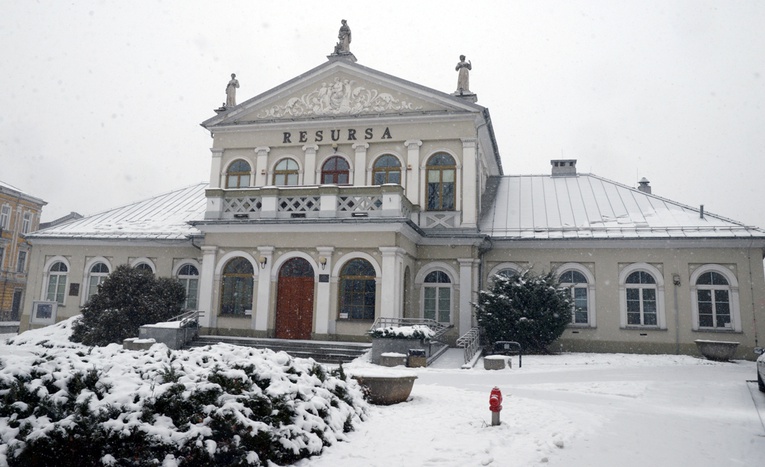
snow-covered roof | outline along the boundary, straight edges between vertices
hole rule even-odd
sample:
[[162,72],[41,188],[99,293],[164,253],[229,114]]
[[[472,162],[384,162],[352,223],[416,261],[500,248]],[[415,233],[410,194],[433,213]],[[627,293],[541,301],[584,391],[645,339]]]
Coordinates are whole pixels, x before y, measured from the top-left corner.
[[707,212],[701,215],[700,208],[694,208],[614,182],[592,174],[580,174],[571,176],[531,175],[498,177],[494,201],[479,223],[481,232],[495,238],[524,239],[608,238],[720,238],[765,237],[765,231]]
[[174,240],[183,239],[190,235],[200,233],[197,229],[188,224],[189,221],[203,219],[206,207],[205,191],[207,182],[195,185],[156,196],[139,202],[100,213],[64,224],[37,231],[27,236],[27,238],[78,238],[101,239],[147,239]]
[[19,196],[30,202],[42,205],[48,204],[43,200],[31,195],[14,186],[0,180],[0,193],[10,194],[15,197]]

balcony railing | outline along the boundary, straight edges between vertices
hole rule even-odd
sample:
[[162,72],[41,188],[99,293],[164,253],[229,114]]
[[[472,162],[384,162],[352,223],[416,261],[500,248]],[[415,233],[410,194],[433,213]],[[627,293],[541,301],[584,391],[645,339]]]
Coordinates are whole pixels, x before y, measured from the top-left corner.
[[403,218],[411,220],[422,228],[435,229],[460,227],[461,212],[422,212],[405,197],[403,188],[398,184],[385,185],[360,187],[328,185],[305,187],[266,187],[229,190],[219,189],[207,189],[206,220],[318,218]]

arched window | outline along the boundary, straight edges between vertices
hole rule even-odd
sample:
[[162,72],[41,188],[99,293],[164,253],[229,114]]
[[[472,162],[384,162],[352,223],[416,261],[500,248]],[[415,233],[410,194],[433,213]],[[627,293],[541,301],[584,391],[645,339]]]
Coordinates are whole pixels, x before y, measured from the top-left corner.
[[729,285],[727,280],[720,274],[716,272],[711,271],[700,275],[696,282],[698,307],[699,328],[730,329],[731,325],[731,315]]
[[432,271],[425,277],[423,287],[423,317],[426,319],[432,319],[442,323],[451,323],[451,303],[452,285],[449,277],[444,271]]
[[228,168],[226,175],[226,188],[244,188],[250,186],[251,168],[249,164],[245,161],[240,159],[232,163]]
[[57,261],[49,269],[46,300],[51,301],[55,301],[62,305],[64,304],[64,300],[68,273],[68,269],[65,263],[61,261]]
[[273,180],[273,185],[278,186],[293,186],[298,185],[298,180],[299,168],[297,162],[292,159],[286,158],[278,162],[274,169]]
[[199,271],[193,264],[184,264],[178,271],[177,278],[186,291],[186,297],[183,306],[184,309],[194,310],[198,309],[197,301],[198,299],[198,291]]
[[349,184],[349,179],[350,167],[347,161],[343,157],[337,156],[332,156],[322,165],[321,184],[330,184],[345,185]]
[[426,166],[427,188],[427,209],[431,211],[451,211],[455,210],[456,184],[456,164],[454,158],[446,153],[438,153],[429,158]]
[[146,272],[154,275],[154,271],[151,265],[145,262],[140,262],[134,266],[135,269],[141,271]]
[[339,288],[340,304],[339,315],[340,319],[373,320],[375,315],[376,288],[375,271],[372,265],[364,259],[357,258],[350,261],[343,266],[340,275]]
[[658,326],[658,319],[657,292],[656,279],[647,271],[638,270],[629,274],[625,280],[626,298],[627,325],[642,326]]
[[379,185],[390,183],[401,184],[401,165],[398,158],[389,154],[380,156],[374,163],[372,176],[373,176],[372,184]]
[[575,270],[566,270],[559,277],[560,285],[568,291],[572,300],[572,324],[580,324],[584,325],[589,324],[589,311],[588,288],[588,280],[582,272]]
[[106,278],[110,273],[108,266],[102,262],[97,262],[91,266],[88,276],[88,288],[86,296],[86,301],[98,292],[98,287]]
[[252,265],[246,258],[238,257],[230,260],[223,269],[220,313],[232,315],[245,315],[247,311],[251,311],[253,294],[254,272]]

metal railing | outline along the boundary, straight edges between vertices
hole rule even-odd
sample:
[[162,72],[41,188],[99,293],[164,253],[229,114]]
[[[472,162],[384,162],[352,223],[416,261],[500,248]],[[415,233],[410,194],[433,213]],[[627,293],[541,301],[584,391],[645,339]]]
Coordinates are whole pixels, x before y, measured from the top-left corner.
[[200,327],[201,318],[202,312],[197,310],[190,310],[175,316],[167,320],[169,322],[181,321],[180,327],[186,327],[193,322],[196,322],[196,327]]
[[417,318],[393,318],[381,317],[376,320],[370,329],[370,332],[375,330],[390,327],[413,326],[418,325],[427,327],[434,331],[434,335],[428,339],[431,341],[436,341],[448,331],[451,327],[450,325],[446,325],[431,319]]
[[464,348],[464,363],[469,363],[480,349],[480,331],[478,327],[473,327],[466,333],[458,338],[456,342],[458,347]]

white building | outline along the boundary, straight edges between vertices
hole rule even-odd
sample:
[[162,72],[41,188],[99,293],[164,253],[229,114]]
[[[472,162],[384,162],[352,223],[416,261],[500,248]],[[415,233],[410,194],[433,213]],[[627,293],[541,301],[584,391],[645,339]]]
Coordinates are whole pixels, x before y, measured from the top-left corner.
[[[749,358],[765,331],[765,281],[762,264],[765,241],[764,231],[653,195],[646,181],[637,189],[577,171],[575,160],[554,160],[550,175],[505,176],[488,109],[476,104],[476,94],[440,92],[357,64],[354,55],[335,51],[324,64],[240,104],[222,109],[202,124],[213,136],[209,184],[190,187],[28,235],[33,245],[22,330],[76,315],[101,280],[119,264],[143,265],[161,276],[178,276],[189,290],[188,306],[205,312],[205,333],[324,340],[363,340],[376,317],[426,317],[454,326],[447,336],[452,343],[474,325],[472,302],[494,275],[529,268],[539,271],[556,270],[576,297],[577,311],[559,346],[565,350],[696,353],[694,339],[740,341],[739,354]],[[34,312],[39,306],[54,313],[39,319]]]

